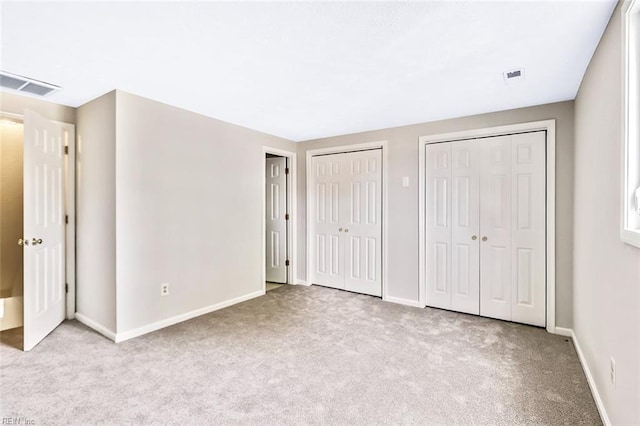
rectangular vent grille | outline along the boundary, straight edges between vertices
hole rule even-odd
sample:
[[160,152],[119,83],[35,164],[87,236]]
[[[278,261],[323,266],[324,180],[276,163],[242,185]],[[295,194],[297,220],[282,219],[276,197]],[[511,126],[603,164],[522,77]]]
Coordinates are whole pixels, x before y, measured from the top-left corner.
[[504,79],[505,83],[513,83],[519,81],[524,80],[524,68],[519,68],[521,69],[517,69],[506,71],[503,74]]
[[12,74],[0,70],[0,87],[40,96],[45,96],[59,89],[59,86]]

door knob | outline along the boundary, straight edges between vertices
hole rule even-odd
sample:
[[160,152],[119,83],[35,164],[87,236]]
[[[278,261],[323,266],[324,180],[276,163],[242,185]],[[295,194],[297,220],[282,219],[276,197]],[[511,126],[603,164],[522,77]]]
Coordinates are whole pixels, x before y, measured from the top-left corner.
[[346,227],[344,231],[345,233],[349,232],[349,229],[347,228]]
[[482,236],[482,241],[487,241],[488,238],[485,236],[483,238]]
[[470,238],[475,241],[476,239],[477,241],[477,236],[475,235],[474,235]]
[[339,230],[337,231],[342,232],[343,230],[343,228],[339,228]]
[[31,244],[35,246],[36,245],[42,244],[42,239],[39,239],[33,238],[31,242]]
[[25,245],[29,245],[29,241],[21,238],[19,239],[18,240],[18,245],[21,246]]

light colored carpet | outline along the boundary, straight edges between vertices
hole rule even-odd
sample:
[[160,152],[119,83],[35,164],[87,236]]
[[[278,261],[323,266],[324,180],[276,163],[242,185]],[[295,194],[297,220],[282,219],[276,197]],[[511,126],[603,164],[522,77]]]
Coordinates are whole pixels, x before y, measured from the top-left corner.
[[266,291],[270,291],[278,288],[286,284],[267,282],[266,283]]
[[65,322],[30,353],[23,353],[7,345],[0,345],[0,416],[28,417],[38,424],[350,424],[601,424],[573,345],[565,338],[548,334],[542,329],[433,309],[420,309],[391,304],[371,297],[318,287],[282,286],[264,296],[116,345],[75,321]]

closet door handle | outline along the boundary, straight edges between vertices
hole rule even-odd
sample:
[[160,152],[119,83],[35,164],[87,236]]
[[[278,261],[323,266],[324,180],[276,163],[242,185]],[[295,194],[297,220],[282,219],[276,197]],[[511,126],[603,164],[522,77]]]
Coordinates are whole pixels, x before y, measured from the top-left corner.
[[347,228],[346,227],[344,231],[345,233],[349,232],[349,229]]
[[476,239],[477,241],[477,236],[475,235],[474,235],[470,238],[475,241]]
[[487,241],[488,238],[485,236],[483,238],[482,236],[482,241]]
[[339,228],[338,231],[338,232],[342,232],[343,230],[343,228]]

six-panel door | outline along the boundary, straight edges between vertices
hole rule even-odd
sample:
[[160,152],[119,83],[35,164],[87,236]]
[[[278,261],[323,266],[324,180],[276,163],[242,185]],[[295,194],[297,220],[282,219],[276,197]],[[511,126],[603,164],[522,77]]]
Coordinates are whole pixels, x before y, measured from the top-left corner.
[[426,149],[426,225],[427,305],[501,319],[541,326],[546,324],[545,275],[545,211],[545,132],[526,133],[428,145]]
[[30,350],[64,320],[65,308],[65,263],[64,172],[64,147],[62,137],[63,131],[61,127],[30,111],[26,111],[24,118],[24,238],[28,243],[23,246],[24,250],[24,351]]
[[287,254],[287,231],[286,213],[287,208],[286,191],[286,158],[282,157],[266,158],[266,217],[266,280],[270,282],[287,283],[287,268],[286,264]]
[[381,150],[368,150],[356,152],[326,155],[313,157],[312,164],[315,194],[314,204],[312,208],[314,256],[312,266],[314,272],[312,283],[381,297],[382,276],[382,161]]

